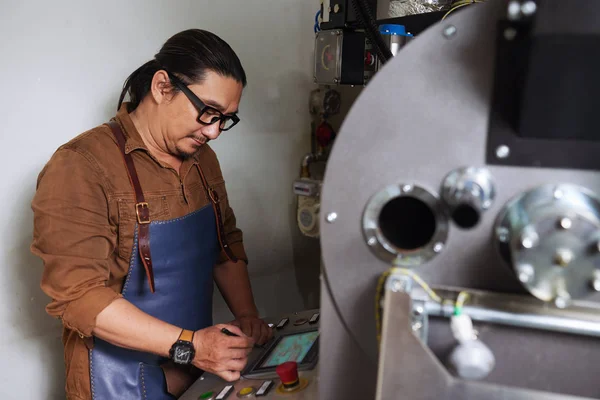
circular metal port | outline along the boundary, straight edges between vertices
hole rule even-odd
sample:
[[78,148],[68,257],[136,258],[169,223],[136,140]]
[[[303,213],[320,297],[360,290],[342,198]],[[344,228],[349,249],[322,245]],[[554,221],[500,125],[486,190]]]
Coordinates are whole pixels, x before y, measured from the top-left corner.
[[438,198],[428,190],[411,184],[388,185],[370,199],[363,214],[363,233],[368,246],[379,259],[403,266],[416,266],[426,262],[442,251],[447,238],[448,230],[448,218]]
[[511,200],[503,209],[497,218],[495,228],[496,238],[501,254],[512,267],[517,278],[532,295],[544,301],[553,301],[557,307],[566,307],[571,299],[581,298],[594,292],[593,283],[597,276],[597,266],[600,261],[600,202],[592,192],[579,186],[565,184],[563,185],[544,185],[525,192]]
[[451,171],[444,179],[442,186],[442,199],[450,209],[452,221],[461,229],[470,229],[475,227],[479,223],[482,213],[490,208],[495,198],[495,186],[490,173],[487,169],[483,168],[469,167],[464,167]]

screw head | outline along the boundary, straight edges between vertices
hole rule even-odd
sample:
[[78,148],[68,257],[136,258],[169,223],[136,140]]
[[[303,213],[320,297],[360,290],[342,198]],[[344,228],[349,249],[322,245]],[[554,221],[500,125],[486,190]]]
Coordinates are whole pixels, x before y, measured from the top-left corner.
[[443,29],[443,36],[448,39],[449,39],[455,36],[457,32],[457,28],[453,25],[449,25]]
[[510,153],[510,149],[509,147],[505,145],[502,145],[498,147],[497,146],[496,153],[497,158],[503,159],[508,157]]
[[530,16],[534,14],[537,10],[537,5],[535,1],[530,0],[523,3],[523,4],[520,8],[521,13],[526,16]]
[[521,282],[524,283],[530,282],[533,278],[535,273],[533,266],[529,264],[519,265],[519,270],[518,277]]
[[402,190],[402,191],[407,192],[411,192],[413,188],[413,186],[409,184],[405,184],[407,185],[403,185]]
[[570,218],[564,217],[559,220],[559,224],[560,228],[567,230],[571,228],[572,226],[572,221]]
[[326,218],[327,222],[332,223],[336,221],[338,216],[336,212],[332,212],[328,214]]
[[439,242],[435,244],[433,248],[434,252],[437,253],[441,252],[443,250],[444,244],[440,242]]
[[520,239],[521,241],[521,246],[526,249],[530,249],[536,246],[539,240],[539,237],[536,232],[530,232],[532,231],[523,233]]
[[398,292],[402,290],[403,289],[403,285],[401,281],[397,279],[394,279],[391,283],[391,287],[393,292]]
[[368,239],[367,244],[370,246],[374,246],[377,242],[376,238],[374,237],[372,237]]
[[569,300],[567,297],[559,296],[555,299],[554,303],[556,307],[562,309],[566,308],[569,304],[570,301]]
[[564,196],[564,192],[563,191],[559,189],[555,189],[553,193],[553,197],[558,200],[559,199],[560,199]]
[[593,279],[591,283],[593,290],[597,292],[600,292],[600,279],[598,278],[594,279]]
[[508,242],[509,238],[509,231],[507,228],[503,227],[499,227],[496,231],[496,235],[497,237],[500,242],[504,243]]
[[339,83],[339,79],[338,78],[334,78],[333,81],[335,84]]
[[565,249],[558,249],[556,252],[554,259],[556,265],[563,267],[566,267],[573,260],[574,256],[571,250]]
[[422,327],[423,326],[421,322],[416,322],[412,324],[412,330],[415,332],[419,331]]
[[418,306],[413,309],[413,311],[414,315],[419,316],[423,314],[424,310],[423,306]]
[[517,20],[520,18],[521,12],[521,7],[518,1],[511,1],[508,6],[507,13],[509,20]]

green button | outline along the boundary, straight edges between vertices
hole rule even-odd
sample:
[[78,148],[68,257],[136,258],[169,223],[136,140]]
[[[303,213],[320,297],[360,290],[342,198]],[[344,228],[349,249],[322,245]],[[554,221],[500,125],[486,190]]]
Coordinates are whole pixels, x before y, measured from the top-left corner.
[[212,398],[214,396],[214,392],[212,391],[210,391],[203,394],[198,397],[198,400],[204,400]]

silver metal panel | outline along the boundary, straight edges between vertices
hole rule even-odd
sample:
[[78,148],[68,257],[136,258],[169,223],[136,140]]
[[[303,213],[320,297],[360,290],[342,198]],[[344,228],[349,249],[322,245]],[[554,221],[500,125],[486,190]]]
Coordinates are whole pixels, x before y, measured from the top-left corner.
[[[323,334],[345,337],[346,348],[327,355],[330,363],[346,367],[357,352],[369,360],[342,375],[332,368],[321,370],[321,381],[332,387],[342,387],[346,381],[358,382],[372,369],[378,355],[374,317],[375,286],[378,277],[390,266],[370,252],[361,232],[361,218],[365,205],[373,194],[390,184],[409,182],[438,192],[444,177],[451,171],[462,166],[485,167],[485,146],[493,78],[496,20],[505,13],[505,1],[489,0],[485,4],[471,6],[429,29],[407,45],[400,54],[384,66],[358,98],[342,126],[328,163],[322,195],[321,240],[325,270],[331,294],[332,307],[339,311],[339,320],[332,318],[322,321]],[[496,199],[475,229],[461,230],[452,225],[443,251],[435,259],[414,270],[431,284],[517,293],[526,293],[514,274],[498,254],[493,238],[494,217],[512,197],[532,187],[548,183],[573,183],[600,194],[600,177],[597,172],[550,169],[488,166],[496,185]],[[556,345],[557,336],[534,332],[523,334],[518,330],[490,328],[490,342],[494,342],[496,351],[505,351],[511,358],[499,363],[490,380],[502,383],[513,381],[526,388],[539,389],[546,387],[582,394],[598,395],[598,384],[588,379],[598,369],[590,360],[598,360],[598,343],[564,336]],[[436,338],[436,324],[429,324],[430,345],[439,358],[448,349],[443,336]],[[478,387],[464,388],[464,399],[487,399]],[[395,373],[400,376],[414,368],[416,360],[411,359],[399,364]],[[328,400],[349,397],[353,392],[349,389],[338,393],[328,392]],[[552,363],[561,364],[562,360],[577,363],[577,368],[552,368]],[[413,399],[419,388],[413,384],[404,388],[407,398]],[[520,394],[513,396],[503,389],[498,389],[499,396],[506,398],[528,398]],[[334,211],[338,216],[329,224],[324,218]]]

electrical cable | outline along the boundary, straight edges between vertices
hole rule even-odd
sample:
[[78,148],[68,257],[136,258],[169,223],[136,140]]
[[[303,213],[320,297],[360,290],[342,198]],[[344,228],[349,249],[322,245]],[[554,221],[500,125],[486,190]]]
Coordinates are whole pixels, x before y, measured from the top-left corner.
[[483,3],[486,1],[484,0],[460,0],[454,3],[453,3],[450,9],[442,18],[442,20],[444,20],[453,12],[465,6],[474,4],[479,3]]
[[457,298],[454,308],[454,315],[458,315],[457,316],[462,314],[462,309],[464,305],[464,304],[468,299],[470,296],[467,292],[463,291],[461,292],[460,292]]
[[315,16],[314,31],[316,33],[321,30],[320,27],[319,17],[321,14],[321,10],[319,10],[316,14]]
[[369,10],[369,7],[364,0],[351,0],[355,13],[368,38],[373,45],[378,56],[382,64],[393,58],[393,55],[383,39],[379,30],[378,26],[375,21]]
[[[440,296],[416,273],[408,269],[404,268],[392,267],[385,272],[379,277],[376,288],[375,311],[377,339],[378,343],[381,341],[382,317],[383,306],[381,302],[385,292],[384,285],[391,274],[400,274],[408,276],[420,286],[432,300],[443,305],[443,304],[452,303],[450,300],[445,300]],[[461,291],[454,303],[454,315],[458,316],[462,314],[462,309],[465,303],[470,297],[469,293],[465,291]]]
[[377,339],[378,343],[381,341],[382,307],[381,301],[385,292],[384,287],[385,283],[391,274],[400,274],[408,276],[423,288],[423,289],[432,300],[438,303],[444,303],[444,301],[421,277],[412,271],[404,268],[392,267],[381,275],[378,281],[376,290],[375,309]]

